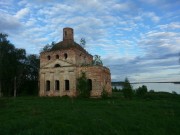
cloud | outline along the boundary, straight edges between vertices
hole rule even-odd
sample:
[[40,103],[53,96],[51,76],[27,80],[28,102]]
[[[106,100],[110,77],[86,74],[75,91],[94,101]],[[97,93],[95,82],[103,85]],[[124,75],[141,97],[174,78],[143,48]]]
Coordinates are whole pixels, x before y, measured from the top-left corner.
[[160,21],[160,17],[155,14],[157,13],[151,12],[143,12],[140,14],[141,18],[146,19],[144,18],[149,18],[151,20],[155,23],[158,23]]
[[[157,4],[161,2],[158,0],[147,0],[149,1],[145,0],[139,0],[145,3],[153,4]],[[162,1],[163,1],[164,0],[162,0]]]
[[15,18],[12,16],[8,14],[4,13],[1,12],[0,15],[0,30],[1,32],[5,32],[6,33],[11,31],[11,32],[15,30],[17,30],[22,26],[20,22]]
[[22,19],[24,17],[29,13],[29,9],[28,8],[24,8],[20,10],[13,16],[16,17],[18,19]]
[[4,31],[8,34],[11,41],[18,47],[27,49],[27,53],[34,53],[39,54],[39,51],[44,45],[53,41],[58,42],[62,40],[62,31],[63,27],[71,27],[74,29],[75,37],[75,41],[78,43],[83,36],[86,40],[86,48],[92,55],[96,54],[100,55],[105,66],[107,66],[111,69],[112,79],[117,81],[124,80],[125,77],[129,77],[130,81],[135,81],[140,80],[144,81],[152,78],[161,79],[169,78],[171,80],[176,77],[173,75],[175,71],[178,71],[178,58],[177,54],[180,49],[179,28],[180,28],[178,12],[175,5],[165,0],[161,1],[155,0],[148,0],[125,1],[113,0],[109,1],[99,0],[89,0],[91,1],[83,0],[54,0],[50,1],[46,0],[23,0],[18,3],[12,0],[8,1],[0,2],[1,9],[0,10],[0,31]]
[[161,25],[157,26],[161,29],[168,29],[173,30],[180,29],[180,23],[178,22],[172,22],[168,24]]
[[[123,81],[124,78],[127,77],[133,82],[142,81],[168,81],[172,80],[176,81],[178,77],[178,75],[173,75],[176,69],[179,72],[180,68],[178,61],[178,52],[180,51],[179,42],[179,33],[175,32],[164,32],[154,30],[143,34],[137,43],[139,47],[143,50],[143,53],[138,53],[141,54],[145,54],[133,57],[132,55],[127,55],[123,56],[121,55],[115,55],[115,54],[111,56],[105,57],[103,59],[104,64],[108,66],[111,70],[112,78],[113,81]],[[129,45],[127,46],[132,47],[132,43],[120,40],[119,42],[120,42],[125,45],[127,42]],[[127,48],[128,47],[124,46],[123,48]],[[115,48],[112,49],[116,50]],[[130,52],[129,49],[128,52]]]
[[113,5],[112,8],[119,11],[128,11],[131,6],[131,4],[129,3],[117,3]]
[[146,4],[149,6],[152,6],[154,8],[158,8],[162,10],[165,10],[172,9],[176,10],[176,8],[179,8],[180,2],[179,0],[170,0],[172,1],[166,0],[140,0],[141,3]]
[[150,17],[152,20],[152,21],[157,22],[159,22],[160,19],[161,18],[156,15],[154,15],[156,14],[152,12],[148,12],[147,14],[146,12],[146,16]]
[[[168,74],[170,74],[176,70],[178,71],[180,67],[178,64],[177,59],[177,54],[174,54],[170,57],[167,56],[167,57],[159,59],[157,59],[149,57],[137,57],[131,58],[123,57],[109,60],[109,58],[103,59],[105,65],[106,64],[111,70],[111,72],[113,81],[123,81],[124,78],[127,77],[133,82],[142,81],[157,81],[164,80],[169,81],[173,79],[173,77],[172,76],[168,76]],[[162,77],[163,75],[163,79]]]
[[163,32],[155,31],[151,31],[147,33],[139,40],[139,46],[143,48],[147,55],[153,55],[151,56],[156,57],[160,55],[172,52],[176,52],[180,50],[179,41],[180,40],[179,36],[180,34],[175,32]]

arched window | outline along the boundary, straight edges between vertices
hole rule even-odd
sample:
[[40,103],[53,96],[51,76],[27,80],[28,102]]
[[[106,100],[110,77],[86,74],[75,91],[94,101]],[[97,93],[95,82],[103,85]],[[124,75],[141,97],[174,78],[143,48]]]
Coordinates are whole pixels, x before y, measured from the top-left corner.
[[48,55],[47,58],[49,60],[52,58]]
[[88,90],[91,91],[92,89],[92,80],[90,79],[88,79]]
[[69,90],[69,80],[65,80],[65,90]]
[[61,67],[59,66],[61,65],[57,64],[53,67],[57,68],[55,67]]
[[66,59],[67,59],[68,56],[66,52],[64,55],[65,60]]
[[56,55],[56,59],[59,59],[59,55]]
[[55,80],[55,90],[59,90],[60,89],[60,85],[59,80]]
[[48,79],[46,82],[46,91],[50,91],[50,81]]

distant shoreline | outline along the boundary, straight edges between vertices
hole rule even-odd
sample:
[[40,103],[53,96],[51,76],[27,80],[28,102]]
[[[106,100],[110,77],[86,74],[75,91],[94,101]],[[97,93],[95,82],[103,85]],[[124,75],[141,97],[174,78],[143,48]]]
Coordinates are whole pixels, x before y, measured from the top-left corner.
[[[134,82],[130,84],[136,84],[149,83],[167,83],[180,84],[180,82]],[[114,86],[123,85],[124,82],[111,82],[112,86]]]

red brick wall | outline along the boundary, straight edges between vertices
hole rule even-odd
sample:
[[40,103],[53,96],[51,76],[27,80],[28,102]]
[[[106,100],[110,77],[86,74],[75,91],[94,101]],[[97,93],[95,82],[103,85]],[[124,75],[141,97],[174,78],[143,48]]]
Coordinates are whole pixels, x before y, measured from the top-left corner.
[[80,77],[82,72],[85,72],[87,78],[92,80],[92,87],[91,96],[101,96],[101,91],[102,93],[103,89],[109,93],[110,94],[112,93],[111,84],[111,77],[110,70],[108,68],[101,66],[86,66],[84,67],[79,67],[77,70],[78,77]]
[[[56,56],[57,55],[59,55],[59,59],[66,61],[73,64],[81,66],[81,65],[92,64],[93,58],[92,56],[80,51],[76,49],[72,48],[73,49],[70,49],[59,51],[60,50],[54,51],[41,53],[40,58],[40,67],[42,67],[44,65],[48,64],[48,63],[53,61],[57,59]],[[67,58],[66,60],[64,56],[65,52],[67,54]],[[48,56],[52,57],[50,58],[52,59],[48,60]]]

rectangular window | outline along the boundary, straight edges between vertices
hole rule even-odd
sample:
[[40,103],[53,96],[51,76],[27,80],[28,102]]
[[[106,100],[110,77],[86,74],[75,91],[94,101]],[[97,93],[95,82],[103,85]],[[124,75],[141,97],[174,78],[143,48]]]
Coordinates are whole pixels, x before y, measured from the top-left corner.
[[65,80],[65,90],[69,90],[69,80]]
[[48,79],[46,82],[46,91],[50,91],[50,81]]
[[55,90],[59,90],[60,89],[60,85],[59,80],[55,80]]

